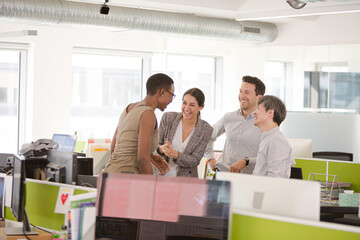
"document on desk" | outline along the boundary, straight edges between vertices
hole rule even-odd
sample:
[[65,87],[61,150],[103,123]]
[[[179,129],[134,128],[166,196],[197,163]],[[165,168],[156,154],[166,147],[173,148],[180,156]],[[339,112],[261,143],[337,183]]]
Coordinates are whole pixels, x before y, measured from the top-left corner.
[[5,196],[5,201],[4,206],[9,207],[11,207],[11,201],[12,193],[11,195],[12,189],[12,176],[5,176],[5,182],[4,186],[5,190],[4,189],[5,193],[4,192]]
[[79,233],[78,240],[91,240],[95,239],[95,232],[96,212],[95,203],[93,202],[91,203],[82,203],[80,206],[80,214],[79,229]]
[[[95,205],[97,194],[97,192],[89,192],[91,193],[87,193],[75,195],[70,198],[71,212],[71,229],[72,239],[74,239],[78,240],[79,238],[79,233],[81,210],[81,204],[88,203],[94,203]],[[94,219],[95,221],[95,216]]]
[[64,187],[60,187],[58,193],[58,195],[56,203],[54,212],[56,213],[63,214],[67,214],[68,210],[69,212],[70,204],[70,199],[72,195],[73,197],[74,192],[74,188]]

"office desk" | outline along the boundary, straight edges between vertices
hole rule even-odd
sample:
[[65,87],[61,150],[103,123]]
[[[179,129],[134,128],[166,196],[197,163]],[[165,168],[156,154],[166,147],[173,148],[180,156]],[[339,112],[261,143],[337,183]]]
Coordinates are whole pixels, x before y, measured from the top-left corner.
[[278,240],[287,240],[291,239],[304,240],[312,239],[341,240],[345,239],[348,240],[360,240],[360,228],[358,227],[341,224],[337,224],[326,222],[317,221],[286,217],[242,210],[234,210],[232,217],[231,230],[229,239],[234,240],[255,239]]
[[333,213],[350,214],[358,214],[359,208],[360,207],[351,207],[333,206],[321,206],[320,209],[320,213]]
[[356,217],[355,217],[351,215],[352,216],[346,216],[342,218],[337,218],[333,219],[332,223],[333,222],[336,223],[349,225],[356,226],[360,226],[360,218]]
[[[36,230],[40,233],[37,235],[30,235],[29,238],[35,240],[51,240],[52,238],[52,234],[49,233],[41,230],[39,229]],[[0,240],[22,240],[27,238],[23,235],[9,236],[5,235],[3,228],[0,228]]]
[[328,222],[337,223],[355,226],[360,226],[360,220],[358,217],[359,208],[357,207],[352,207],[332,206],[321,206],[320,211],[320,220],[323,221]]
[[123,218],[99,217],[96,218],[96,239],[106,238],[109,239],[117,239],[152,240],[154,239],[159,240],[192,239],[223,240],[227,239],[228,231],[228,219],[216,217],[199,217],[179,215],[179,221],[175,222],[171,222],[150,220],[146,220]]

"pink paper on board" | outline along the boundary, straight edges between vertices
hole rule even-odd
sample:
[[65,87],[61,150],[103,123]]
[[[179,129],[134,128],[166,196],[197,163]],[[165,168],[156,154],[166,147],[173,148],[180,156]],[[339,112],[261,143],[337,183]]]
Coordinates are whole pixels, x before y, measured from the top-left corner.
[[206,214],[206,210],[207,196],[208,187],[205,180],[196,179],[192,178],[181,178],[180,198],[179,203],[178,215],[197,216],[203,216]]
[[179,178],[158,176],[155,189],[155,195],[153,215],[153,220],[165,221],[169,221],[176,222],[178,219],[179,197],[180,191],[180,183]]
[[128,218],[129,200],[131,188],[131,174],[126,174],[110,173],[106,180],[104,192],[102,216],[111,217]]
[[128,217],[138,219],[148,219],[148,220],[152,219],[153,205],[154,201],[155,189],[156,177],[149,175],[133,175],[132,178],[131,189],[129,201],[129,208]]

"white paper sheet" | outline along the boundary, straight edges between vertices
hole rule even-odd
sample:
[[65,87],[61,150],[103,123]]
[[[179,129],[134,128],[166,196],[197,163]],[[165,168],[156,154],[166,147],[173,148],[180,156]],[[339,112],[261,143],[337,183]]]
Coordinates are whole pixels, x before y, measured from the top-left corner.
[[70,197],[73,196],[74,190],[74,188],[72,188],[60,187],[59,190],[56,204],[55,209],[55,213],[66,214],[67,214],[70,209]]

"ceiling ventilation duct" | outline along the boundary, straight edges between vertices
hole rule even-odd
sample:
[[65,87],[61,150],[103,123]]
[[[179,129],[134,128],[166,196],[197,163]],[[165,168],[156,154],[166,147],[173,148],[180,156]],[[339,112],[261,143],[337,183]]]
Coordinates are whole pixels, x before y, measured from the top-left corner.
[[108,15],[104,15],[99,13],[100,5],[78,2],[74,2],[62,0],[0,0],[0,21],[4,21],[27,24],[48,25],[76,25],[87,26],[110,27],[116,29],[141,30],[173,33],[214,38],[237,40],[254,43],[264,43],[273,41],[277,36],[278,32],[275,24],[269,23],[250,21],[246,21],[240,22],[232,20],[196,16],[191,14],[168,12],[112,6]]

